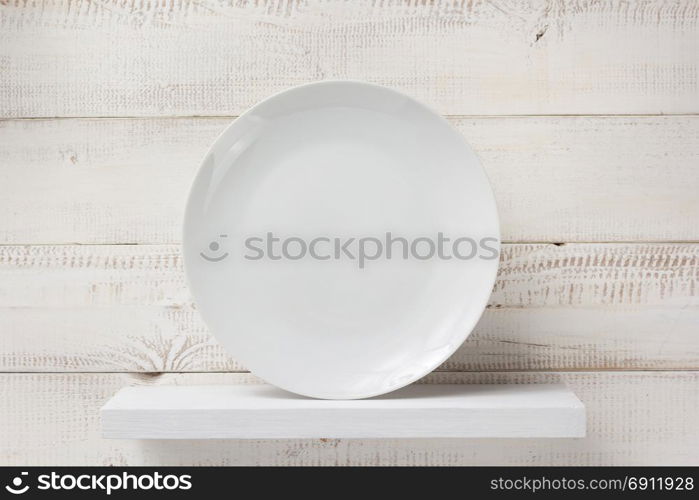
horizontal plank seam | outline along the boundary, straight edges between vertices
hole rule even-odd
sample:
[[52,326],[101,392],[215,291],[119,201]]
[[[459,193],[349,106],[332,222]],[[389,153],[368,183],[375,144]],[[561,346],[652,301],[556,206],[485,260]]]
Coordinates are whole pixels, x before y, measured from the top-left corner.
[[[501,313],[515,311],[527,311],[531,312],[546,311],[592,311],[596,312],[605,311],[617,312],[622,307],[636,307],[658,311],[675,312],[679,314],[683,311],[692,310],[699,305],[686,304],[680,308],[674,304],[642,304],[630,302],[624,302],[605,304],[536,304],[508,305],[496,302],[486,305],[486,310]],[[156,310],[193,312],[197,311],[193,299],[185,303],[174,302],[170,303],[153,303],[149,304],[129,303],[94,304],[44,305],[0,305],[0,311],[46,312],[65,311],[126,311],[133,310],[140,311],[145,309]],[[510,342],[514,344],[520,344],[517,340]],[[527,345],[526,341],[521,343]]]
[[[486,115],[480,114],[467,115],[461,114],[442,114],[441,116],[451,119],[524,118],[579,118],[590,117],[603,118],[646,117],[650,118],[665,117],[699,117],[699,112],[694,112],[690,113],[668,113],[606,114],[602,113],[598,114],[490,114]],[[155,120],[162,119],[235,119],[241,115],[123,115],[97,115],[91,116],[87,116],[41,116],[19,117],[0,117],[0,122],[11,121],[54,120],[77,120],[100,119],[106,120],[151,119]]]
[[[661,368],[657,369],[647,368],[632,369],[626,368],[621,369],[607,368],[603,369],[595,368],[561,369],[552,368],[548,369],[537,369],[527,370],[517,369],[509,370],[505,369],[489,370],[443,370],[437,369],[429,373],[450,374],[508,373],[508,374],[521,373],[527,374],[544,373],[628,373],[632,374],[645,373],[656,373],[699,372],[699,368]],[[0,375],[57,375],[61,374],[68,375],[135,375],[143,377],[156,377],[164,375],[222,374],[253,374],[248,371],[174,371],[152,372],[124,371],[0,371]]]

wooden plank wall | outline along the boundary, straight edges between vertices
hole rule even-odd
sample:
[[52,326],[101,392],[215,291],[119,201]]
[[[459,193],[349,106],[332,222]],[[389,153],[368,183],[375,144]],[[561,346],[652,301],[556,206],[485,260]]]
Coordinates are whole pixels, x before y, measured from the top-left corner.
[[[692,0],[403,1],[234,0],[5,0],[0,7],[0,464],[223,464],[415,464],[438,465],[475,464],[699,464],[699,3]],[[319,440],[152,443],[101,440],[97,410],[114,391],[127,384],[258,382],[217,345],[202,322],[183,281],[179,237],[184,198],[202,155],[222,129],[249,106],[284,87],[322,79],[358,79],[394,87],[422,100],[447,117],[477,151],[492,182],[501,214],[504,246],[500,273],[488,309],[471,337],[457,353],[424,382],[480,383],[566,381],[589,408],[588,438],[576,440]]]

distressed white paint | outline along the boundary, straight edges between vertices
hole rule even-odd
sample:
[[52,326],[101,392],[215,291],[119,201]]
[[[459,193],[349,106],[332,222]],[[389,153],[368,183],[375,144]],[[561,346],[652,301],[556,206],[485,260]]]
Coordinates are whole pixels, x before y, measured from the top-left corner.
[[[52,117],[237,115],[258,100],[287,86],[327,78],[355,78],[399,88],[446,114],[478,152],[495,188],[505,240],[563,242],[664,241],[668,244],[536,245],[506,246],[503,267],[489,308],[469,341],[441,368],[452,370],[584,370],[576,373],[436,373],[428,380],[439,383],[520,383],[565,381],[589,408],[587,439],[279,440],[140,442],[101,439],[97,408],[119,389],[130,384],[252,382],[246,374],[0,374],[0,464],[171,465],[275,464],[280,465],[518,465],[699,464],[699,371],[584,372],[609,369],[698,370],[697,253],[699,238],[699,138],[699,3],[692,0],[598,1],[557,0],[512,2],[295,1],[119,0],[10,0],[0,5],[0,118]],[[53,247],[65,243],[177,243],[186,188],[207,146],[232,118],[159,118],[118,120],[0,120],[0,244],[41,246],[0,246],[0,369],[13,371],[194,370],[242,370],[215,344],[202,324],[183,285],[178,251],[172,246]],[[669,114],[692,116],[465,117],[456,115],[614,114]]]
[[[699,154],[699,116],[676,117],[587,117],[451,118],[453,125],[461,131],[480,157],[495,190],[504,241],[699,241],[699,207],[697,158]],[[192,180],[207,149],[232,118],[213,119],[45,120],[0,121],[0,173],[2,180],[0,212],[7,215],[0,226],[0,244],[85,243],[171,243],[180,241],[184,203]]]
[[[581,369],[699,369],[699,244],[608,244],[504,245],[500,271],[488,309],[473,334],[441,369],[456,370]],[[206,371],[243,369],[219,348],[200,318],[185,284],[179,247],[166,245],[74,246],[0,246],[0,368],[7,371]]]
[[543,0],[508,2],[483,0],[412,2],[401,1],[269,0],[239,2],[208,0],[121,1],[57,0],[3,2],[0,20],[0,87],[1,117],[196,115],[239,114],[256,101],[288,86],[320,79],[360,79],[398,88],[432,105],[443,114],[557,114],[686,113],[699,111],[698,3],[694,0],[605,1]]
[[121,390],[100,409],[103,437],[114,439],[264,439],[335,438],[545,438],[585,437],[585,406],[563,384],[511,384],[489,385],[445,384],[413,385],[384,396],[360,400],[321,400],[302,397],[265,385],[238,385],[130,387]]
[[162,441],[106,440],[102,438],[98,410],[113,394],[126,385],[178,384],[182,385],[248,383],[256,381],[248,374],[200,374],[143,376],[120,374],[0,374],[0,414],[4,417],[0,430],[0,463],[32,465],[80,464],[101,465],[232,465],[245,464],[284,465],[547,465],[696,464],[699,435],[696,431],[699,400],[696,396],[699,372],[509,373],[437,373],[426,378],[431,383],[490,384],[515,383],[565,383],[587,407],[587,437],[580,439],[387,439],[340,440],[327,436],[323,439],[259,440],[190,440]]

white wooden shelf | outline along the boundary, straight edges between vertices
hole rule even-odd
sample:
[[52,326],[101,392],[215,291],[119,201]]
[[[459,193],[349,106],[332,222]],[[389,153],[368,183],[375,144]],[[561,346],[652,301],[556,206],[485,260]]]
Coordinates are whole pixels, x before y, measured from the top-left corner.
[[565,385],[533,384],[529,385],[414,385],[384,396],[362,400],[315,400],[291,394],[268,385],[208,386],[171,386],[129,387],[121,390],[101,408],[103,437],[119,439],[227,439],[332,438],[400,438],[475,437],[504,438],[584,437],[586,425],[585,407]]

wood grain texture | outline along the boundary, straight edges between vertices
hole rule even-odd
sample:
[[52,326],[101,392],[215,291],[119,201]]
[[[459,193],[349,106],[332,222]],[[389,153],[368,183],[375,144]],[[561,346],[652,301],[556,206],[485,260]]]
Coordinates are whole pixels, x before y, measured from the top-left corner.
[[[699,369],[699,244],[608,244],[504,245],[500,271],[488,308],[472,336],[442,368],[450,370]],[[166,245],[74,246],[0,246],[0,371],[224,371],[244,369],[219,347],[201,320],[185,284],[179,247]]]
[[[699,241],[699,168],[699,117],[512,117],[508,118],[451,118],[452,125],[459,129],[478,154],[493,185],[505,241]],[[204,119],[0,120],[0,182],[3,190],[0,199],[0,244],[86,243],[179,243],[184,206],[189,186],[209,146],[232,118]]]
[[[590,370],[699,370],[699,115],[699,89],[699,3],[693,0],[402,1],[246,0],[1,0],[0,5],[0,119],[0,166],[0,371],[73,373],[1,373],[0,381],[0,463],[4,465],[334,465],[544,465],[699,464],[699,371],[595,372]],[[480,155],[494,188],[501,215],[503,240],[514,242],[578,242],[561,246],[538,244],[505,244],[501,271],[489,307],[470,339],[441,369],[482,371],[478,373],[436,372],[426,381],[440,383],[566,382],[589,408],[588,438],[578,440],[322,440],[137,442],[101,440],[97,409],[123,385],[257,383],[252,375],[239,373],[128,374],[75,372],[177,372],[245,370],[217,345],[202,322],[184,284],[178,244],[185,197],[200,160],[215,137],[237,115],[262,98],[290,86],[325,79],[360,79],[402,90],[447,115]],[[502,373],[513,370],[581,370],[563,373]],[[521,116],[514,115],[662,115],[686,116]],[[156,118],[200,115],[220,118]],[[139,119],[85,119],[112,116]]]
[[346,440],[328,439],[280,440],[142,441],[102,439],[98,411],[101,405],[119,389],[130,384],[186,384],[255,383],[256,379],[246,374],[185,374],[150,377],[122,374],[0,374],[0,414],[4,417],[0,430],[0,463],[16,465],[240,465],[634,465],[699,465],[699,435],[696,431],[699,417],[698,372],[607,372],[603,373],[442,373],[430,375],[425,382],[445,383],[549,383],[561,381],[568,385],[586,406],[588,418],[587,437],[582,439],[422,439]]
[[237,115],[263,97],[292,85],[324,79],[360,79],[400,89],[434,106],[440,113],[460,115],[525,114],[624,114],[693,113],[699,111],[699,5],[693,0],[606,0],[591,2],[569,0],[408,2],[404,1],[267,0],[257,1],[173,0],[160,1],[6,0],[0,7],[0,117],[203,115]]

